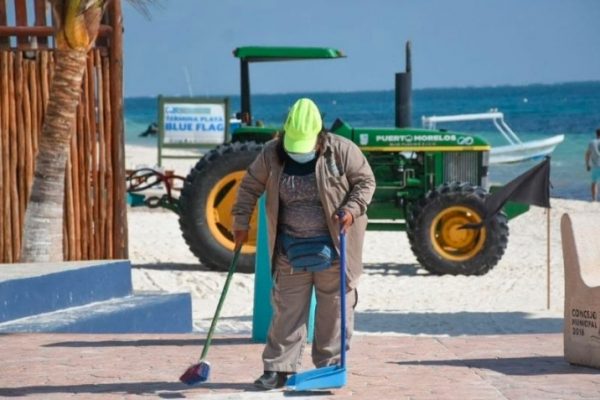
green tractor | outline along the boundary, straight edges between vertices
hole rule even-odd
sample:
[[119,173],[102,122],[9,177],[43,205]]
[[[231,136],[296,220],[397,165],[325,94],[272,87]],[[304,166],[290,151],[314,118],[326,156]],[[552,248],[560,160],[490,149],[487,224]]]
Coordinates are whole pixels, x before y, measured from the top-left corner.
[[[410,48],[407,44],[406,57],[406,72],[396,74],[396,128],[354,128],[338,118],[329,131],[354,141],[363,151],[375,174],[377,186],[373,200],[368,210],[369,230],[403,230],[407,233],[411,248],[420,264],[432,274],[483,275],[496,265],[504,253],[508,239],[507,214],[499,213],[481,229],[464,228],[468,224],[478,224],[484,220],[484,201],[489,194],[486,190],[490,144],[476,136],[442,130],[410,129],[410,93],[411,89]],[[250,101],[249,64],[255,62],[318,59],[337,59],[345,56],[339,50],[327,48],[265,47],[241,47],[234,50],[234,56],[241,60],[241,112],[237,114],[243,125],[233,131],[231,142],[220,145],[203,156],[188,175],[180,197],[180,228],[191,251],[209,268],[223,270],[227,268],[234,246],[232,232],[232,208],[238,187],[247,168],[261,150],[264,143],[272,138],[280,128],[258,127],[252,125]],[[255,210],[249,241],[243,248],[238,267],[241,272],[253,272],[255,263],[257,214]]]

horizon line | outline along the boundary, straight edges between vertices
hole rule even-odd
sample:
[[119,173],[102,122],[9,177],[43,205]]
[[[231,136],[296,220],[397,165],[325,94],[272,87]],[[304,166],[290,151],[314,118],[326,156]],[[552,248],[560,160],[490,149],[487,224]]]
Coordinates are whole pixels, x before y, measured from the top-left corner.
[[[530,87],[558,86],[584,84],[600,84],[600,79],[598,80],[562,81],[561,82],[547,83],[539,82],[523,84],[512,84],[484,85],[480,86],[476,85],[433,87],[427,87],[413,88],[413,92],[424,91],[467,89],[498,89],[507,88]],[[310,93],[315,94],[325,94],[342,93],[346,94],[359,93],[392,92],[395,90],[393,89],[370,89],[348,90],[332,91],[334,90],[314,91],[298,91],[276,92],[262,92],[252,93],[253,96],[258,95],[266,96],[287,95],[294,95]],[[208,97],[214,98],[225,97],[239,97],[239,93],[233,94],[206,94],[199,96],[191,96],[184,94],[177,95],[171,94],[144,95],[130,96],[124,96],[124,98],[133,99],[147,98],[154,99],[160,96],[187,97],[197,97],[201,98]]]

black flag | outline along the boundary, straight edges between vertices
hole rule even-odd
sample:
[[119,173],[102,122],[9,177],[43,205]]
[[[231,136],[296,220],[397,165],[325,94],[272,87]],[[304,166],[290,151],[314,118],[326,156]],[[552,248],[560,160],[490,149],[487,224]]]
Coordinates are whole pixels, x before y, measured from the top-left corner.
[[550,208],[550,157],[547,156],[544,161],[538,164],[508,183],[500,189],[489,196],[485,201],[486,215],[486,220],[490,219],[500,211],[506,202],[510,200],[538,206],[546,208]]
[[550,208],[550,157],[546,156],[545,160],[530,169],[487,197],[484,205],[485,209],[485,216],[482,222],[476,224],[472,223],[461,226],[460,229],[479,229],[488,223],[502,209],[506,202],[510,200],[514,201],[547,208]]

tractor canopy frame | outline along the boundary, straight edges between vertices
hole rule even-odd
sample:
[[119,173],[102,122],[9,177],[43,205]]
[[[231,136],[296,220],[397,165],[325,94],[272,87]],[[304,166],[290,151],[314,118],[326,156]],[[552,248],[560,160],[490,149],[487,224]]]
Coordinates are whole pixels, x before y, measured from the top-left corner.
[[338,49],[322,47],[278,47],[256,46],[237,47],[232,53],[235,57],[240,59],[240,91],[241,111],[235,116],[241,120],[243,124],[251,125],[252,121],[251,110],[250,93],[249,63],[254,62],[285,61],[310,60],[313,59],[335,59],[345,57],[344,53]]

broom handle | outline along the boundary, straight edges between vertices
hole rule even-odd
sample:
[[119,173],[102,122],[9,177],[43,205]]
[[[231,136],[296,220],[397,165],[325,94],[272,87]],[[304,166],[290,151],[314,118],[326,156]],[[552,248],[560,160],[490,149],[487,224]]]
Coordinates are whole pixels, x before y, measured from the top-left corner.
[[340,229],[340,299],[341,309],[340,313],[341,317],[341,327],[340,331],[341,335],[341,354],[340,359],[341,367],[345,369],[346,363],[346,289],[346,276],[345,272],[346,264],[346,235]]
[[234,273],[237,266],[237,261],[239,257],[241,250],[241,246],[237,246],[235,249],[233,258],[229,268],[228,274],[225,283],[224,287],[221,293],[219,301],[214,315],[211,324],[203,350],[201,355],[200,360],[201,361],[206,357],[216,325],[218,319],[220,314],[221,309],[225,299],[231,279]]

